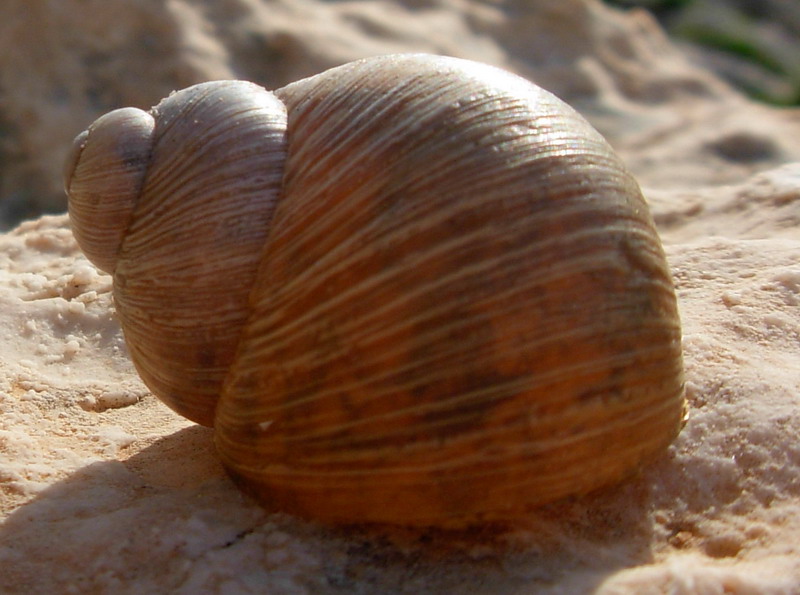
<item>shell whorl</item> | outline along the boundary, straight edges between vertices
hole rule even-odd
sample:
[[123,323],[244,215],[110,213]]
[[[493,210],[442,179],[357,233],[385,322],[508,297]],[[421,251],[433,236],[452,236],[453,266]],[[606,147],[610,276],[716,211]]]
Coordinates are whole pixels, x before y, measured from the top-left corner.
[[[683,415],[683,382],[678,312],[670,274],[649,211],[636,182],[603,139],[582,117],[549,93],[510,73],[464,60],[423,55],[397,55],[353,62],[269,93],[251,84],[228,81],[198,85],[170,96],[155,109],[148,168],[115,259],[115,301],[132,357],[147,385],[170,406],[191,419],[214,426],[217,449],[230,474],[269,507],[331,522],[383,522],[420,525],[451,525],[518,517],[532,506],[570,494],[583,493],[621,478],[666,446],[679,430]],[[91,144],[81,139],[82,155]]]
[[[219,81],[197,85],[170,95],[149,113],[134,110],[153,123],[140,167],[118,171],[125,162],[131,135],[118,121],[129,114],[121,110],[108,115],[113,125],[105,125],[103,117],[77,143],[77,166],[69,178],[70,211],[78,242],[93,262],[114,273],[114,298],[133,362],[148,387],[174,410],[197,422],[212,426],[214,408],[246,317],[248,298],[280,188],[286,149],[285,107],[274,95],[253,84],[239,81]],[[104,204],[124,203],[126,214],[113,224],[106,221],[114,215],[112,207],[97,211]],[[96,228],[113,238],[101,243],[85,239]],[[82,197],[104,196],[104,203]],[[94,179],[82,173],[84,169],[97,173]],[[84,184],[93,192],[78,192]]]
[[251,315],[217,410],[215,437],[220,455],[233,474],[271,506],[334,522],[370,521],[431,524],[519,515],[529,505],[591,489],[619,478],[670,441],[680,425],[683,394],[679,329],[674,292],[659,241],[638,186],[605,142],[579,115],[542,89],[503,71],[458,60],[408,56],[358,61],[276,91],[288,108],[289,146],[283,190],[251,299]]
[[155,122],[151,114],[135,108],[121,108],[99,118],[88,130],[76,137],[64,167],[64,185],[69,197],[69,213],[74,235],[88,259],[101,270],[112,274],[115,269],[119,250],[141,190],[151,154]]

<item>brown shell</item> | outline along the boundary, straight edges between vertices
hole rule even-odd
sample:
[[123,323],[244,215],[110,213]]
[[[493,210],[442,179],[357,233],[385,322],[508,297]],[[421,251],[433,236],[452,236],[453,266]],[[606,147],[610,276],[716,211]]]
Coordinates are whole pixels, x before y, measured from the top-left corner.
[[488,67],[450,59],[408,56],[360,61],[302,81],[276,92],[288,110],[289,146],[283,188],[251,298],[249,318],[216,413],[216,443],[226,467],[270,507],[332,522],[383,522],[407,524],[458,524],[520,516],[534,504],[590,490],[623,477],[675,438],[683,416],[683,380],[676,299],[660,242],[637,184],[605,142],[578,114],[548,93],[513,75]]
[[504,71],[462,60],[420,55],[399,55],[361,60],[290,85],[273,95],[245,83],[227,82],[196,86],[172,96],[156,108],[151,164],[116,263],[115,288],[118,310],[134,361],[148,386],[177,411],[203,423],[214,423],[217,448],[231,475],[270,508],[334,523],[378,522],[446,526],[519,518],[536,505],[571,494],[580,494],[621,479],[667,446],[681,428],[684,403],[679,321],[674,290],[659,240],[639,187],[601,136],[568,106],[540,88]]

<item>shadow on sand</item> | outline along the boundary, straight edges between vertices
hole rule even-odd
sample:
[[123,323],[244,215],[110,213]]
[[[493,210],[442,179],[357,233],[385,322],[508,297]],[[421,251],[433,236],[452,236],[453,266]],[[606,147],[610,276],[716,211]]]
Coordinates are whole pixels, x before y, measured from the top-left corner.
[[211,429],[194,426],[165,437],[125,460],[90,464],[47,489],[13,513],[0,528],[0,593],[280,592],[365,593],[499,593],[584,593],[593,591],[605,578],[621,569],[651,561],[653,536],[649,482],[641,477],[584,498],[561,502],[536,511],[524,528],[487,527],[457,532],[406,530],[381,527],[324,528],[280,514],[269,514],[243,495],[230,482],[214,455]]

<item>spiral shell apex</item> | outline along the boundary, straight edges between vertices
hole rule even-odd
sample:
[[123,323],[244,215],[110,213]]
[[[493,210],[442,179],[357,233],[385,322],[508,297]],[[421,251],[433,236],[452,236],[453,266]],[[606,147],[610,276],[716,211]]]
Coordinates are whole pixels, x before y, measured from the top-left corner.
[[113,112],[79,136],[67,166],[66,180],[75,235],[89,259],[113,274],[117,310],[134,363],[150,390],[180,414],[215,428],[216,449],[233,478],[268,507],[328,522],[453,526],[522,517],[531,507],[619,481],[668,446],[682,425],[684,403],[679,321],[675,295],[662,247],[638,185],[600,135],[568,105],[524,79],[495,68],[463,60],[423,55],[394,55],[356,61],[271,92],[238,80],[206,83],[175,93],[144,116]]

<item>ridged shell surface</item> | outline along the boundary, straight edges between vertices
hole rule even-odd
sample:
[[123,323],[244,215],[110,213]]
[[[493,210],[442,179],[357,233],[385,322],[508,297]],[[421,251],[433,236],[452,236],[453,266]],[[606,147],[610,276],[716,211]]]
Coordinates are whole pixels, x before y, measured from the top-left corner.
[[155,126],[152,154],[143,187],[120,250],[114,277],[114,293],[118,314],[134,364],[148,387],[176,412],[205,425],[212,425],[215,406],[248,313],[248,296],[256,275],[280,188],[286,149],[286,118],[284,105],[261,87],[247,82],[223,81],[197,85],[171,95],[152,110]]
[[352,63],[276,91],[288,110],[288,150],[281,192],[270,225],[250,299],[247,321],[216,412],[216,444],[230,473],[270,507],[334,523],[363,522],[444,525],[511,519],[548,500],[588,491],[624,477],[675,438],[683,416],[683,382],[676,298],[661,246],[639,188],[600,135],[563,102],[521,78],[493,68],[459,60],[426,56],[393,56]]
[[136,108],[122,108],[103,115],[86,131],[78,136],[66,161],[64,172],[65,189],[69,196],[69,214],[73,233],[84,254],[100,269],[108,273],[115,272],[119,250],[140,194],[151,156],[155,121],[150,114]]

